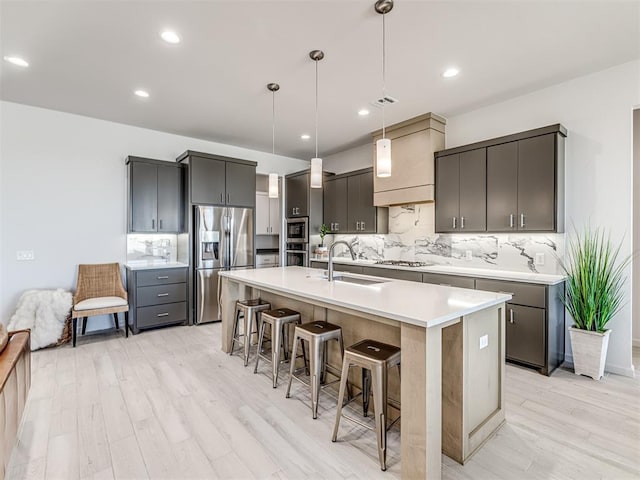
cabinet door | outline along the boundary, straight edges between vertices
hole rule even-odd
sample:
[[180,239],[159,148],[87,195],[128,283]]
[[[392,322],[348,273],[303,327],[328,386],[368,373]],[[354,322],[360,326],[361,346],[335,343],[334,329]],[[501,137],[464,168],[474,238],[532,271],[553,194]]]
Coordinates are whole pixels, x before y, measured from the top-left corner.
[[307,173],[286,178],[286,212],[287,217],[293,217],[308,216],[308,199],[309,179],[309,174]]
[[158,186],[157,177],[157,165],[140,162],[132,162],[130,165],[130,183],[131,203],[130,208],[131,214],[130,231],[135,232],[157,232],[157,190]]
[[[350,212],[353,204],[356,210],[355,219],[360,222],[359,232],[364,233],[375,233],[377,228],[376,221],[376,207],[373,206],[373,172],[368,172],[348,177],[350,182],[348,186],[349,196],[348,206]],[[357,198],[353,199],[351,195],[351,187],[352,183],[358,189]],[[352,226],[350,221],[350,227]]]
[[178,232],[182,231],[183,204],[182,185],[182,169],[171,166],[157,166],[157,186],[158,232]]
[[270,223],[270,212],[269,206],[270,204],[268,195],[263,193],[257,193],[255,203],[256,203],[255,212],[256,220],[255,218],[256,226],[256,235],[263,235],[270,234],[270,229],[269,231]]
[[[191,201],[195,204],[210,204],[225,205],[225,161],[198,157],[190,157],[189,164],[191,183]],[[255,188],[253,193],[255,196]]]
[[459,227],[461,232],[481,232],[486,231],[486,148],[478,149],[461,153],[459,159]]
[[518,141],[518,229],[527,231],[554,231],[555,225],[555,134],[549,134]]
[[455,154],[436,158],[436,165],[435,196],[435,231],[439,233],[454,232],[459,231],[459,154]]
[[325,180],[323,194],[323,223],[334,233],[340,232],[345,233],[349,231],[347,208],[348,199],[347,194],[347,178],[343,177],[335,180]]
[[270,234],[275,235],[279,235],[281,228],[281,222],[280,205],[279,198],[269,198],[269,218]]
[[462,288],[473,289],[475,288],[475,278],[445,274],[427,273],[422,273],[422,282],[444,286],[450,286]]
[[229,205],[245,207],[254,207],[256,198],[255,196],[256,190],[256,175],[254,166],[241,164],[232,162],[226,162],[226,204]]
[[384,268],[374,267],[363,267],[363,273],[366,275],[409,281],[420,282],[422,281],[422,274],[418,272],[406,270],[400,270]]
[[487,231],[498,232],[513,231],[517,229],[518,195],[518,142],[511,142],[487,148]]
[[506,358],[512,360],[523,362],[538,366],[544,366],[545,346],[545,309],[510,304],[507,304],[506,321]]

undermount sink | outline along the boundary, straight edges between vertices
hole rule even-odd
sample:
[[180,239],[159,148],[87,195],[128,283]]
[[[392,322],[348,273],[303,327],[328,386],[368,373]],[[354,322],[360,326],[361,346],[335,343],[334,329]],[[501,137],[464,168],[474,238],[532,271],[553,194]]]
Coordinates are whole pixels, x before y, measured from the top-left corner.
[[341,282],[357,284],[362,285],[372,285],[384,283],[388,280],[376,280],[365,278],[354,277],[341,275],[334,275],[334,281]]

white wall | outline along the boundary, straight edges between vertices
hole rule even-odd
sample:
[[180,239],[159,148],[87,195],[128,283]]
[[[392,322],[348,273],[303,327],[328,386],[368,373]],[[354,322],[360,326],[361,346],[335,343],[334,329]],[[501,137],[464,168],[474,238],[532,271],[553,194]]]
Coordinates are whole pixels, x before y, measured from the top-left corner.
[[339,174],[364,168],[372,167],[373,163],[373,145],[372,142],[356,147],[328,156],[323,159],[323,169],[332,173]]
[[640,347],[640,107],[634,110],[633,115],[633,176],[634,180],[633,189],[633,250],[635,255],[633,259],[633,300],[632,305],[633,325],[632,330],[634,346]]
[[[0,102],[0,319],[5,325],[13,313],[18,296],[26,289],[59,287],[71,289],[75,286],[77,263],[124,262],[126,257],[126,171],[124,161],[128,154],[171,161],[187,149],[258,161],[258,172],[291,173],[308,167],[308,161],[301,160],[99,120],[7,102]],[[35,250],[35,261],[16,261],[16,250]]]
[[[519,97],[447,119],[446,148],[561,122],[568,130],[566,145],[566,205],[567,233],[570,234],[572,222],[579,230],[588,223],[608,229],[614,242],[622,242],[621,255],[629,255],[632,249],[632,109],[640,103],[640,61],[634,61],[600,72],[582,77]],[[620,313],[610,322],[609,327],[613,330],[610,340],[607,362],[607,370],[628,375],[632,373],[631,269],[629,267],[625,292],[627,303]],[[571,362],[571,352],[567,334],[567,359]]]

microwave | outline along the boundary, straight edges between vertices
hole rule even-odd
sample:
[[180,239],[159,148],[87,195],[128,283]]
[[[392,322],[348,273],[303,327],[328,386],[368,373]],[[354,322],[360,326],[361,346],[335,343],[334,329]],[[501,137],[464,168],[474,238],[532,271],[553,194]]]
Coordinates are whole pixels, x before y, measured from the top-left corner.
[[299,217],[297,218],[288,218],[286,222],[286,243],[308,243],[308,217]]

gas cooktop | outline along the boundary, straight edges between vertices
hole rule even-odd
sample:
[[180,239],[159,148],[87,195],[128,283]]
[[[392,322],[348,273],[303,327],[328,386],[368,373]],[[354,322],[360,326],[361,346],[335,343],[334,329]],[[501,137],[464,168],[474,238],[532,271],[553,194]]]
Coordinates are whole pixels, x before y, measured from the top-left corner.
[[432,263],[415,261],[395,260],[378,260],[375,264],[383,265],[387,265],[407,267],[424,267],[433,265]]

